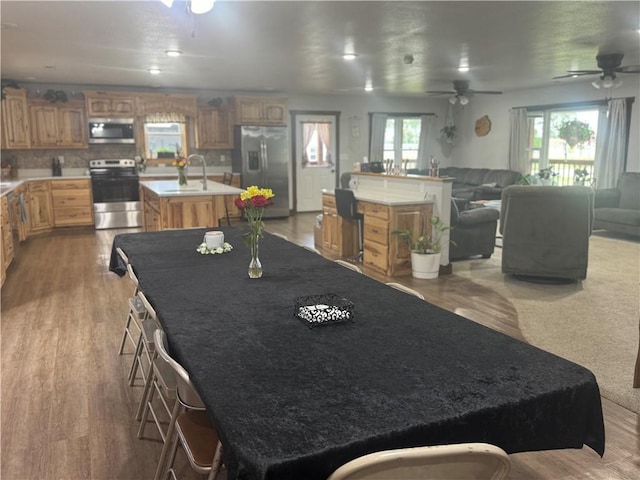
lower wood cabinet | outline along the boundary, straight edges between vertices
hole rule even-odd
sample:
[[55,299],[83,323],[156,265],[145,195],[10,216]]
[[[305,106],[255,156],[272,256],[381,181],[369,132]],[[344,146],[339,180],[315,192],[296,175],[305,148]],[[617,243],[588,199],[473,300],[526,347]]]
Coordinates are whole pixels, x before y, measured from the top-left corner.
[[358,225],[356,221],[338,216],[334,194],[323,194],[322,201],[323,214],[322,229],[322,246],[325,253],[334,254],[340,257],[348,257],[355,256],[358,252],[359,245],[358,236]]
[[4,283],[6,276],[6,271],[14,257],[12,230],[9,212],[9,204],[7,196],[3,196],[0,200],[0,272],[0,285]]
[[93,225],[94,223],[91,184],[89,179],[74,179],[68,180],[60,179],[50,180],[51,188],[54,218],[54,227]]
[[54,225],[50,183],[49,180],[44,180],[40,181],[28,181],[29,205],[30,227],[30,233],[37,233],[50,230]]

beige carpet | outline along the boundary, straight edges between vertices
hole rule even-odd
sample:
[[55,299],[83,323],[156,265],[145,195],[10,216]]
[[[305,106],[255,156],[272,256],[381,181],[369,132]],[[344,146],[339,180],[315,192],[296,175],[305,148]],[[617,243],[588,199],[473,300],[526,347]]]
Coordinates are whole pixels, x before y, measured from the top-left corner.
[[516,280],[501,273],[501,248],[496,248],[493,258],[487,260],[477,259],[454,262],[453,273],[490,288],[510,301],[517,312],[521,332],[528,342],[586,367],[595,374],[603,396],[635,412],[640,414],[640,389],[632,389],[633,374],[638,347],[638,324],[640,320],[640,242],[613,237],[602,233],[594,233],[590,240],[589,264],[586,280],[568,285],[547,285],[530,283]]

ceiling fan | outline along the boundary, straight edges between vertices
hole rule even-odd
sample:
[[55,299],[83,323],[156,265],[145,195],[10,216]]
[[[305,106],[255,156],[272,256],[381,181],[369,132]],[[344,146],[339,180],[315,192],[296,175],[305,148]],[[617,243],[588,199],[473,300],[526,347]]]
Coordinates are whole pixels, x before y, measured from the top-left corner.
[[600,54],[596,56],[597,65],[600,70],[571,70],[565,75],[554,77],[552,79],[558,79],[588,75],[600,74],[599,79],[591,83],[596,88],[606,88],[617,87],[621,85],[622,81],[616,78],[616,73],[640,73],[640,65],[626,66],[621,66],[623,54],[618,53],[612,54]]
[[453,85],[454,91],[426,91],[425,93],[432,95],[450,95],[449,102],[454,105],[458,100],[463,106],[469,103],[469,96],[476,94],[501,94],[504,92],[498,91],[484,91],[469,89],[469,80],[454,80]]

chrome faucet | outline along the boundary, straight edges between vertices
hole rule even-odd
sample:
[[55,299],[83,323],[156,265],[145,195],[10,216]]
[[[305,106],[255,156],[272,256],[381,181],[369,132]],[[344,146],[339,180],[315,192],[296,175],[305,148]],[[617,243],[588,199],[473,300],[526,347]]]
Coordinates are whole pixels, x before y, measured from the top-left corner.
[[203,180],[202,181],[203,186],[203,190],[207,190],[207,183],[206,168],[206,164],[205,160],[201,155],[197,154],[192,154],[187,157],[187,165],[192,159],[193,158],[197,158],[200,160],[202,167]]

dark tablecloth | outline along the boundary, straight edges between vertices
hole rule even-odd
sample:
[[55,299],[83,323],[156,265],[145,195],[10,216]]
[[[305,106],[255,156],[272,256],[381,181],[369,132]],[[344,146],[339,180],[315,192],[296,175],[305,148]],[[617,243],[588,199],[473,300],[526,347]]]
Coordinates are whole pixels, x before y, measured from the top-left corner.
[[[110,269],[121,275],[124,271],[114,251],[120,246],[127,255],[168,336],[172,355],[187,369],[221,435],[230,479],[325,479],[337,467],[354,458],[378,450],[424,445],[483,441],[500,446],[509,453],[589,446],[601,455],[604,451],[604,430],[599,388],[591,371],[351,271],[291,243],[266,233],[259,247],[265,275],[260,279],[248,279],[249,252],[242,242],[242,228],[223,228],[226,238],[235,248],[230,254],[202,255],[195,251],[205,229],[117,235],[114,241]],[[294,317],[294,298],[331,292],[346,297],[355,304],[355,322],[310,328]]]

